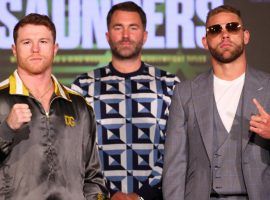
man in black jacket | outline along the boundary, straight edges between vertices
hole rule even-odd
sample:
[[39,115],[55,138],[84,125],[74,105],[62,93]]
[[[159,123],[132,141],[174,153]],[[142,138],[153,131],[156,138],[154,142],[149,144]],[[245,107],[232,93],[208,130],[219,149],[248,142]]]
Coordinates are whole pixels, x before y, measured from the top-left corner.
[[57,52],[58,46],[55,42],[56,35],[55,26],[46,15],[30,14],[17,23],[14,29],[14,44],[12,50],[18,64],[17,70],[6,80],[0,83],[0,178],[0,199],[27,200],[32,199],[47,200],[51,199],[58,200],[86,200],[99,199],[107,193],[101,171],[95,143],[95,120],[93,111],[83,98],[59,83],[52,73],[52,67],[53,59]]

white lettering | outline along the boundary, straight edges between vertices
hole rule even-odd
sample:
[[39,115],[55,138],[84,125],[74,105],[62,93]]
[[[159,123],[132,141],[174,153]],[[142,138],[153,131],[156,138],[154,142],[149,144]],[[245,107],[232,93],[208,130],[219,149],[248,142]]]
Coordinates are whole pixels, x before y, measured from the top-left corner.
[[[29,0],[25,1],[11,0],[0,0],[0,40],[0,49],[9,49],[13,42],[12,33],[14,27],[18,20],[13,14],[13,12],[25,12],[21,16],[34,12],[42,14],[50,15],[56,26],[57,32],[57,41],[62,49],[74,49],[78,48],[87,49],[109,49],[105,34],[107,30],[106,18],[108,12],[112,5],[126,1],[125,0],[52,0],[50,8],[47,0]],[[147,24],[148,38],[144,47],[146,49],[176,49],[180,48],[187,49],[203,48],[201,40],[205,33],[205,22],[207,13],[213,8],[223,4],[224,0],[134,0],[132,1],[143,7],[147,16]],[[165,11],[159,9],[164,7]],[[26,3],[25,7],[22,2]]]
[[0,18],[1,24],[5,25],[4,26],[0,26],[0,40],[1,40],[0,44],[0,48],[3,49],[10,49],[13,42],[13,29],[15,25],[17,22],[17,18],[12,15],[7,8],[7,5],[9,5],[10,11],[17,11],[15,12],[21,11],[22,7],[22,3],[21,1],[13,0],[1,0],[0,3]]
[[107,30],[106,21],[106,17],[108,12],[110,8],[110,0],[95,1],[83,0],[82,3],[82,47],[88,49],[93,48],[94,44],[94,37],[96,41],[96,47],[106,49],[104,48],[109,48],[109,46],[107,42],[105,34]]
[[[194,16],[194,1],[176,0],[170,0],[166,2],[166,47],[169,48],[178,48],[181,42],[182,46],[182,48],[195,48],[194,35],[194,24],[192,20]],[[181,40],[180,42],[179,39],[179,27],[181,27]],[[181,6],[181,9],[178,8]]]
[[[113,0],[112,3],[113,1],[113,5],[127,1],[125,0]],[[130,0],[135,3],[139,6],[141,7],[142,5],[141,4],[141,0]]]
[[159,12],[155,12],[157,3],[164,3],[164,0],[147,0],[146,2],[145,0],[143,7],[146,12],[147,18],[147,25],[148,37],[147,41],[145,45],[145,48],[150,48],[148,49],[155,48],[164,48],[165,44],[165,41],[164,36],[157,36],[156,34],[158,25],[162,25],[163,24],[163,20],[164,18],[163,13]]
[[32,13],[37,13],[45,15],[48,15],[48,9],[47,0],[28,0],[27,2],[26,11],[26,15]]
[[78,47],[79,47],[80,43],[81,29],[80,30],[81,25],[80,20],[80,10],[81,6],[80,4],[80,0],[69,0],[67,5],[68,9],[67,16],[65,16],[66,11],[66,7],[65,0],[53,0],[52,3],[53,8],[52,11],[52,18],[55,24],[57,31],[57,40],[61,48],[66,49],[72,49]]

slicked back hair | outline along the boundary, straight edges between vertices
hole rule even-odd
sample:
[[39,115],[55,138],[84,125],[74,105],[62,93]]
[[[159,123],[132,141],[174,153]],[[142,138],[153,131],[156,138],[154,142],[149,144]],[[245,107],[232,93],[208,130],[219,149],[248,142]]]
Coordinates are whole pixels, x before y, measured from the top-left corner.
[[108,30],[109,28],[113,14],[117,11],[119,10],[122,11],[134,12],[138,13],[142,22],[145,31],[147,22],[146,15],[142,8],[135,3],[131,1],[125,1],[127,2],[118,3],[120,4],[115,4],[115,5],[111,7],[110,11],[108,12],[107,19],[107,26]]
[[56,39],[56,29],[54,24],[50,18],[46,15],[43,15],[35,13],[31,13],[21,19],[15,26],[13,32],[13,37],[15,45],[18,37],[18,32],[19,28],[23,27],[24,26],[29,24],[36,25],[42,25],[47,27],[47,28],[52,32],[54,43]]
[[207,15],[206,24],[208,24],[209,19],[213,16],[220,13],[224,12],[236,14],[240,19],[243,23],[242,17],[241,19],[241,14],[240,10],[237,9],[229,5],[222,5],[220,6],[219,6],[209,11]]

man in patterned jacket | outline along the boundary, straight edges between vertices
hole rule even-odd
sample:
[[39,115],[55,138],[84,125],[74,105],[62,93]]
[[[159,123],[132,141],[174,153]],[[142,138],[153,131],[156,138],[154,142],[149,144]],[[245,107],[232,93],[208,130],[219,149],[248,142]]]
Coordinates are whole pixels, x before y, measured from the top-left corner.
[[53,59],[59,47],[55,42],[56,35],[55,26],[47,16],[32,13],[28,15],[18,22],[13,33],[15,43],[12,47],[13,53],[17,60],[18,67],[12,75],[0,84],[0,200],[87,200],[101,199],[103,195],[107,193],[99,162],[98,153],[96,149],[96,130],[94,114],[92,109],[81,96],[59,83],[51,73]]
[[113,6],[107,16],[107,26],[108,30],[106,36],[112,52],[112,60],[107,66],[79,76],[74,82],[72,89],[80,92],[93,107],[96,115],[97,125],[97,139],[103,170],[106,178],[107,178],[112,200],[136,199],[157,200],[162,199],[161,181],[161,177],[163,165],[163,156],[166,125],[174,86],[179,80],[176,76],[149,65],[141,61],[141,57],[142,47],[147,38],[146,25],[146,17],[144,12],[139,6],[132,2],[124,2]]

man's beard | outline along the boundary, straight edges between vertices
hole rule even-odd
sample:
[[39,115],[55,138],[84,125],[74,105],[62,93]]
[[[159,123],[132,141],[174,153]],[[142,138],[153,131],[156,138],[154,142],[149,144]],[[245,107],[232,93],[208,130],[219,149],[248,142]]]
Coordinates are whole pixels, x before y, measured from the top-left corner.
[[244,50],[244,44],[242,43],[241,45],[237,45],[236,48],[231,51],[231,55],[229,57],[225,57],[222,55],[224,54],[219,52],[215,49],[217,48],[212,48],[210,45],[209,48],[210,54],[211,54],[213,58],[217,60],[218,62],[223,63],[228,63],[232,62],[238,58],[243,54]]
[[[122,40],[118,42],[115,42],[109,41],[109,44],[111,48],[111,51],[114,57],[115,57],[122,60],[136,58],[141,54],[143,43],[142,41],[136,43],[129,40]],[[127,48],[126,50],[120,46],[122,42],[130,42],[132,45],[129,50]]]

